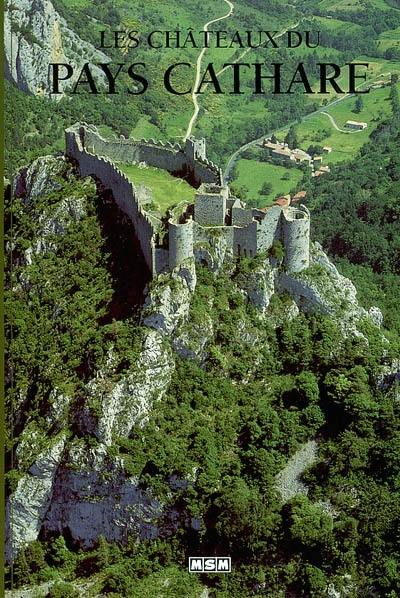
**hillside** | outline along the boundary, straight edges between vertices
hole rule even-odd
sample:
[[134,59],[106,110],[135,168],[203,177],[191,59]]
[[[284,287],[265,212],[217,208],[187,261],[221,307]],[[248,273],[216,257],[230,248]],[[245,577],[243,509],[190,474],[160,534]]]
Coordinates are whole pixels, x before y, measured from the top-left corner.
[[342,270],[355,281],[365,302],[370,303],[377,301],[383,309],[388,326],[398,333],[400,329],[397,306],[397,297],[400,280],[399,209],[397,199],[399,192],[399,161],[398,157],[400,150],[399,123],[399,106],[397,89],[393,88],[391,93],[395,114],[394,118],[381,124],[372,136],[371,142],[364,146],[359,156],[353,162],[335,167],[327,178],[322,177],[309,187],[311,208],[313,212],[314,234],[335,259],[341,258]]
[[[9,52],[6,87],[5,276],[6,350],[6,598],[334,598],[400,595],[399,545],[400,361],[398,290],[400,286],[400,193],[399,8],[397,0],[244,0],[240,2],[180,0],[35,0],[35,12],[28,0],[5,3],[19,57]],[[167,94],[157,75],[169,64],[182,60],[197,64],[200,48],[150,50],[144,43],[138,50],[103,48],[110,61],[145,62],[155,83],[144,95],[46,97],[43,70],[56,37],[58,54],[78,66],[88,51],[95,59],[101,31],[134,30],[202,31],[208,21],[212,30],[273,30],[282,45],[276,50],[207,49],[201,63],[281,61],[289,68],[302,60],[316,85],[318,62],[372,62],[371,92],[360,102],[352,95],[320,94],[252,95],[252,77],[243,76],[243,94],[215,94],[210,84],[198,98]],[[273,162],[262,143],[271,133],[322,158],[331,171],[315,177],[316,166]],[[230,574],[194,574],[187,571],[190,556],[231,556]],[[285,49],[285,34],[292,28],[322,31],[320,48]],[[280,193],[305,190],[301,203],[265,210]],[[345,128],[348,119],[366,122],[367,127],[353,132]],[[196,138],[183,142],[191,124]],[[230,189],[222,182],[227,166]],[[131,138],[151,138],[141,144]],[[218,75],[225,86],[226,71]]]
[[[363,309],[351,281],[341,276],[317,243],[312,245],[310,268],[290,276],[283,268],[282,246],[276,245],[270,255],[221,263],[214,272],[189,260],[185,265],[150,282],[133,231],[108,195],[100,195],[91,179],[78,179],[74,167],[61,157],[48,157],[35,162],[18,176],[13,204],[7,204],[7,217],[13,216],[13,267],[6,298],[13,335],[8,348],[15,376],[9,382],[7,409],[15,433],[7,441],[9,471],[6,476],[13,514],[13,544],[7,550],[17,552],[12,576],[15,584],[50,582],[49,596],[109,594],[120,596],[157,595],[160,587],[170,583],[172,593],[197,596],[208,586],[220,596],[264,596],[266,591],[315,596],[352,587],[363,593],[372,588],[379,593],[398,592],[398,578],[390,565],[398,556],[392,529],[398,524],[399,508],[394,491],[397,473],[398,404],[396,400],[395,369],[398,347],[393,336],[396,324],[375,306]],[[232,555],[232,575],[194,579],[186,573],[188,556],[218,552]],[[390,186],[397,140],[389,125],[382,132],[388,168],[382,184]],[[324,202],[330,187],[319,189]],[[390,241],[388,230],[383,225],[381,232]]]
[[[52,23],[62,18],[60,32],[60,49],[73,64],[79,63],[84,55],[95,57],[100,43],[100,31],[104,31],[108,40],[113,29],[138,30],[141,34],[158,29],[176,31],[178,20],[181,32],[190,27],[195,31],[201,30],[209,18],[224,16],[227,5],[221,0],[221,7],[211,0],[202,3],[200,8],[193,2],[150,2],[145,5],[119,0],[112,8],[101,2],[65,2],[61,0],[46,3],[51,15],[50,24],[45,20],[44,0],[40,0],[35,27],[43,29],[45,36],[42,46],[23,32],[30,28],[28,17],[10,17],[15,37],[21,46],[21,62],[26,70],[22,77],[9,70],[8,78],[18,85],[18,89],[7,88],[6,119],[9,138],[7,145],[7,172],[11,173],[29,157],[36,158],[43,143],[52,151],[60,149],[64,129],[78,119],[101,124],[119,136],[152,137],[162,140],[183,139],[194,110],[191,95],[178,96],[167,93],[159,76],[167,66],[179,61],[187,61],[194,66],[200,52],[199,48],[188,47],[157,52],[144,45],[133,51],[109,48],[105,50],[108,59],[117,62],[122,59],[127,62],[134,55],[136,62],[145,61],[152,85],[146,94],[131,98],[126,94],[118,95],[118,101],[105,101],[102,97],[85,93],[75,96],[72,102],[66,97],[51,103],[40,95],[29,97],[20,90],[33,92],[47,80],[48,72],[42,72],[54,34]],[[212,25],[211,29],[224,29],[230,37],[236,31],[265,30],[265,12],[268,12],[268,29],[275,32],[279,49],[207,49],[202,60],[203,69],[208,62],[214,62],[216,66],[230,60],[283,62],[289,74],[296,63],[304,61],[312,78],[316,76],[316,65],[321,59],[341,65],[363,56],[363,61],[379,62],[381,70],[371,69],[371,76],[393,70],[396,59],[396,30],[400,24],[400,11],[384,3],[374,7],[374,21],[368,14],[352,19],[346,11],[335,12],[334,20],[326,3],[309,2],[291,5],[285,2],[268,3],[248,0],[234,6],[234,11],[228,19]],[[325,98],[308,97],[301,93],[275,97],[268,91],[259,97],[253,94],[254,82],[246,69],[243,75],[243,94],[234,96],[215,94],[210,84],[199,97],[199,113],[191,132],[213,142],[210,158],[224,165],[232,152],[245,142],[299,119],[316,109]],[[313,51],[303,46],[293,50],[286,49],[286,30],[294,27],[300,30],[321,30],[321,46]],[[10,2],[7,14],[23,14],[25,5],[22,0],[13,4],[21,10],[15,12]],[[231,77],[226,69],[221,76],[221,86]],[[386,36],[384,47],[380,42],[383,32]],[[11,55],[17,55],[17,41]],[[394,46],[388,45],[391,38]]]

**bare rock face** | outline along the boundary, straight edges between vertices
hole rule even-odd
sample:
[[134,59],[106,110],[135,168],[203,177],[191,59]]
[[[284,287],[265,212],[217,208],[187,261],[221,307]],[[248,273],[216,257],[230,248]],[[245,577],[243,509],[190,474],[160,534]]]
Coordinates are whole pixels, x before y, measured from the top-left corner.
[[95,435],[99,441],[107,445],[111,445],[114,438],[127,436],[135,424],[144,422],[154,402],[161,399],[169,384],[174,367],[170,346],[164,340],[162,334],[155,330],[148,330],[146,335],[136,368],[127,374],[115,385],[110,384],[107,371],[101,372],[87,385],[88,401],[82,415],[83,419],[82,424],[85,429]]
[[68,532],[70,537],[82,547],[93,547],[101,534],[108,540],[124,541],[128,534],[134,534],[141,539],[156,537],[158,533],[157,521],[162,511],[162,506],[150,493],[138,487],[138,482],[135,478],[127,476],[121,459],[108,456],[106,447],[102,445],[88,449],[84,442],[78,441],[71,445],[64,461],[57,470],[50,508],[43,523],[44,534]]
[[308,495],[308,489],[302,480],[301,477],[305,470],[317,460],[317,455],[318,449],[316,441],[312,440],[304,444],[300,448],[292,457],[288,462],[284,469],[280,471],[276,478],[276,487],[281,496],[283,502],[287,502],[296,495],[301,494]]
[[18,482],[16,489],[9,499],[6,510],[6,557],[9,561],[26,544],[37,539],[45,515],[51,502],[54,478],[64,449],[66,439],[65,435],[61,435],[51,446],[42,452],[28,471]]
[[[5,67],[5,77],[14,82],[21,90],[31,94],[51,97],[50,63],[68,63],[74,67],[74,74],[70,80],[73,85],[79,75],[80,67],[86,62],[109,62],[108,57],[89,43],[85,42],[70,29],[64,19],[58,14],[50,0],[15,0],[7,3],[4,25]],[[104,73],[96,67],[93,71],[98,79],[104,79]]]
[[66,160],[63,156],[58,158],[48,155],[35,160],[27,167],[21,169],[14,181],[13,193],[15,197],[20,198],[28,207],[32,204],[38,196],[60,189],[61,185],[57,179],[64,174],[67,168]]
[[142,317],[142,323],[147,326],[156,330],[167,336],[171,336],[179,324],[186,320],[188,316],[191,295],[194,291],[196,284],[196,274],[195,265],[193,260],[187,260],[186,264],[175,271],[170,275],[160,275],[157,280],[157,285],[149,294],[146,300]]
[[281,273],[278,278],[277,285],[277,292],[288,292],[293,298],[300,309],[306,312],[328,314],[336,317],[340,323],[344,336],[354,335],[360,337],[364,336],[357,329],[357,323],[363,319],[369,319],[371,323],[379,328],[383,320],[382,312],[376,306],[367,311],[358,302],[356,289],[352,281],[341,275],[323,251],[319,243],[314,243],[311,247],[311,261],[310,268],[299,273]]
[[257,310],[264,314],[269,305],[272,296],[275,292],[275,278],[276,274],[273,268],[270,267],[266,260],[265,263],[261,265],[256,269],[245,276],[238,280],[238,283],[245,293],[249,301],[255,306]]

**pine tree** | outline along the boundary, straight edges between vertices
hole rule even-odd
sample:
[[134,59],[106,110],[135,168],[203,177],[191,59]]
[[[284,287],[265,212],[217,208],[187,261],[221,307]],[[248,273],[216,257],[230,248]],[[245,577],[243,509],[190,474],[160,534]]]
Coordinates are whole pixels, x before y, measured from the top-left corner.
[[294,126],[291,126],[286,136],[285,137],[284,141],[288,144],[289,148],[293,149],[297,147],[298,147],[298,142],[296,130]]
[[358,95],[355,102],[354,111],[357,114],[361,112],[363,108],[363,101],[361,96],[359,95]]

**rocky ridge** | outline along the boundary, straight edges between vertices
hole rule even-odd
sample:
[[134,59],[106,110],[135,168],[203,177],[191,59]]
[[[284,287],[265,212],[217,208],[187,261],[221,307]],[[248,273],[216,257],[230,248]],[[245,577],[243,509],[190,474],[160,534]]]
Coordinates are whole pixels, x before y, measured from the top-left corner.
[[[74,74],[70,80],[72,85],[78,76],[80,67],[86,62],[109,62],[108,57],[89,43],[84,41],[70,29],[64,18],[59,15],[50,0],[14,0],[6,5],[4,25],[5,76],[8,80],[13,81],[21,90],[34,95],[50,96],[51,85],[49,63],[68,63],[74,68]],[[97,67],[92,66],[92,71],[98,80],[104,80],[104,73]]]
[[[16,450],[20,476],[8,504],[9,531],[7,549],[8,558],[37,536],[66,531],[80,546],[91,547],[101,533],[109,540],[122,540],[131,532],[139,538],[148,538],[173,531],[178,524],[172,513],[166,528],[161,528],[160,518],[165,512],[162,502],[149,491],[139,487],[137,479],[126,472],[122,458],[110,450],[118,438],[127,438],[134,425],[144,425],[155,401],[161,400],[168,388],[175,365],[175,353],[185,358],[204,360],[207,355],[207,344],[213,338],[214,328],[211,309],[201,326],[190,321],[190,303],[196,288],[196,268],[193,260],[189,260],[182,267],[170,273],[161,275],[151,283],[141,317],[143,336],[137,364],[116,379],[111,375],[115,366],[112,348],[103,368],[86,385],[83,405],[75,410],[75,420],[79,421],[80,437],[72,437],[70,432],[52,438],[51,427],[56,424],[64,428],[73,405],[66,393],[53,388],[45,417],[50,435],[43,440],[43,430],[39,435],[34,422],[27,422]],[[329,313],[339,319],[346,334],[357,334],[357,322],[367,317],[375,325],[382,323],[377,308],[368,312],[358,304],[354,284],[340,275],[317,243],[312,250],[312,263],[308,272],[290,276],[281,271],[278,264],[266,261],[240,277],[237,282],[239,290],[255,306],[261,319],[271,318],[268,309],[273,293],[287,293],[291,299],[290,308],[280,317],[293,318],[302,310]],[[49,157],[23,170],[16,182],[15,193],[29,209],[44,192],[58,189],[60,173],[68,169],[63,158]],[[36,253],[51,250],[45,243],[46,231],[62,236],[68,225],[84,213],[84,203],[61,199],[49,212],[42,213],[40,226],[42,242],[32,247],[26,262],[34,260]],[[242,322],[238,322],[241,342],[254,344],[258,339],[250,337]],[[215,277],[224,264],[222,258],[215,262]],[[89,446],[84,438],[90,438]]]

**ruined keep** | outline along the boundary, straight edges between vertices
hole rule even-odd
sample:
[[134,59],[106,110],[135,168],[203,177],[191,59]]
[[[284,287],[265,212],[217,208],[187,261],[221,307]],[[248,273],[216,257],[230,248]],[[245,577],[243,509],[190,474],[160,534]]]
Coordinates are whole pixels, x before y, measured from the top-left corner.
[[[284,265],[287,272],[299,272],[309,266],[310,214],[305,206],[296,207],[275,205],[266,209],[248,208],[244,202],[230,194],[229,186],[223,184],[221,169],[206,158],[205,140],[186,139],[185,145],[158,142],[152,139],[139,141],[123,139],[106,140],[102,138],[95,127],[84,124],[77,124],[66,130],[66,155],[77,163],[81,176],[93,176],[107,189],[111,190],[118,206],[132,221],[146,262],[152,275],[171,270],[182,265],[189,257],[204,262],[214,268],[216,253],[222,262],[226,255],[252,257],[260,253],[269,251],[277,241],[281,242],[285,251]],[[168,214],[167,236],[159,234],[161,221],[149,214],[139,200],[138,189],[118,167],[115,162],[133,163],[142,162],[167,171],[175,176],[184,178],[197,190],[194,205],[189,205],[181,214]]]

